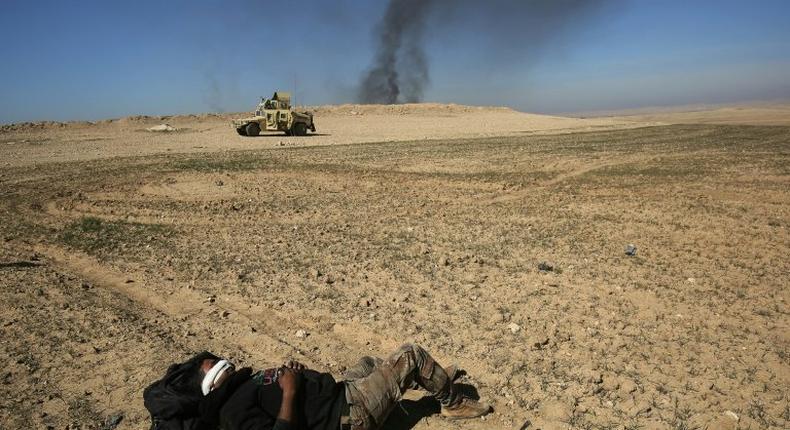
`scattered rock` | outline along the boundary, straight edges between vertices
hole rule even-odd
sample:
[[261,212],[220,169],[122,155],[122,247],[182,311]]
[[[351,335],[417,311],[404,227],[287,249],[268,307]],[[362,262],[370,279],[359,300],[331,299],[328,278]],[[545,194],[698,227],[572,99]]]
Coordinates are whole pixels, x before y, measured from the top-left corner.
[[118,413],[108,417],[104,420],[98,430],[112,430],[116,428],[120,424],[124,417],[123,413]]
[[544,262],[539,263],[537,267],[539,271],[546,272],[553,272],[555,267],[551,265],[544,261]]
[[532,349],[535,350],[540,350],[544,347],[549,344],[550,340],[548,337],[542,336],[538,336],[533,339],[530,343]]
[[508,325],[508,329],[514,334],[518,333],[521,329],[521,327],[517,324],[512,322]]
[[625,254],[630,256],[634,256],[636,254],[637,250],[636,246],[632,244],[628,244],[625,248]]
[[592,371],[588,373],[588,379],[587,377],[588,382],[592,383],[597,385],[603,383],[603,376],[600,372]]
[[616,376],[612,375],[606,375],[603,379],[602,388],[607,391],[613,391],[617,390],[620,386],[620,381]]
[[637,386],[632,380],[628,379],[624,379],[621,383],[619,389],[621,393],[625,394],[629,394],[634,392],[637,390]]
[[300,329],[296,331],[295,335],[299,338],[304,339],[309,336],[309,333],[306,331],[302,329]]
[[725,415],[722,415],[715,418],[707,424],[707,429],[726,430],[739,430],[738,422]]

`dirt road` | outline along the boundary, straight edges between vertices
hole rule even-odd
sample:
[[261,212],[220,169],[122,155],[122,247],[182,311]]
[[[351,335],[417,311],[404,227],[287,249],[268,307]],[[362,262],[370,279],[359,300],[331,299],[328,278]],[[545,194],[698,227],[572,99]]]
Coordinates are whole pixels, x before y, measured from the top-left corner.
[[[140,392],[171,363],[204,348],[259,368],[293,357],[336,376],[363,354],[384,355],[403,341],[418,341],[445,363],[458,362],[496,411],[484,420],[451,423],[431,414],[436,406],[414,392],[386,428],[444,429],[537,428],[723,428],[787,428],[790,424],[790,319],[788,315],[790,256],[790,128],[710,125],[661,126],[540,135],[510,132],[494,137],[465,136],[349,145],[280,138],[245,139],[197,120],[188,132],[150,136],[142,149],[123,145],[133,141],[110,133],[109,142],[85,140],[92,132],[72,128],[45,136],[29,130],[4,132],[5,142],[29,141],[3,147],[4,164],[0,168],[0,353],[3,371],[0,388],[0,422],[3,428],[113,428],[147,428]],[[623,253],[627,244],[637,245],[633,257]],[[233,151],[218,150],[225,140]]]

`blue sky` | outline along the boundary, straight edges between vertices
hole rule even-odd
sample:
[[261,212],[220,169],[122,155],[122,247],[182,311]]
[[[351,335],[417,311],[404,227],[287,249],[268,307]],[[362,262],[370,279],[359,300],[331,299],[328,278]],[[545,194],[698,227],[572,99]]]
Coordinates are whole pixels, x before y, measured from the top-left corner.
[[[3,1],[0,7],[0,121],[100,119],[136,114],[165,114],[250,110],[259,97],[278,89],[295,89],[298,103],[315,104],[353,102],[358,81],[370,65],[375,46],[373,27],[383,13],[387,1],[361,0],[305,0],[298,2],[259,0],[220,1],[216,0],[115,2],[111,1]],[[698,103],[719,103],[790,98],[790,1],[671,0],[661,1],[622,0],[610,2],[593,16],[560,29],[536,49],[518,28],[516,16],[501,24],[465,16],[449,16],[446,22],[432,21],[424,36],[431,76],[424,101],[511,106],[520,110],[538,112],[570,112]]]

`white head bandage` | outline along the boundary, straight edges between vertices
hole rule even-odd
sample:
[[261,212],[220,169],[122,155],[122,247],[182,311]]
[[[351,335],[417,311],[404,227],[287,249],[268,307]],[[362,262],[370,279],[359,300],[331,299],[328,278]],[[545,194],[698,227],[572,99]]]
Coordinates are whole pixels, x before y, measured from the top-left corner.
[[202,382],[201,387],[203,395],[207,395],[211,390],[212,387],[216,382],[223,374],[223,373],[233,366],[226,360],[219,360],[206,374]]

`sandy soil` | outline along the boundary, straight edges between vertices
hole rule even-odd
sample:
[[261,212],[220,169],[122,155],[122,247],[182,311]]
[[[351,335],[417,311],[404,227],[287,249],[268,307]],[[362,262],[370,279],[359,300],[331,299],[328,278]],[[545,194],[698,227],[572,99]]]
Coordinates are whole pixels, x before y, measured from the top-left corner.
[[[140,392],[171,363],[206,348],[243,364],[264,367],[292,357],[342,378],[344,367],[363,354],[385,355],[404,340],[421,343],[444,363],[457,362],[470,373],[466,378],[497,411],[483,420],[450,423],[433,414],[437,406],[414,391],[388,424],[387,429],[522,429],[615,429],[781,429],[790,427],[790,292],[787,287],[790,276],[790,127],[774,126],[688,125],[654,126],[630,120],[582,120],[533,116],[505,110],[453,106],[354,107],[319,108],[318,125],[322,136],[240,138],[220,116],[127,119],[98,124],[46,124],[5,127],[0,146],[0,358],[0,428],[114,428],[148,428]],[[164,121],[184,130],[157,135],[143,130]],[[636,256],[623,253],[627,244],[637,245]]]
[[608,118],[615,121],[655,122],[669,124],[711,124],[734,125],[781,125],[786,126],[790,125],[790,103],[754,103],[752,104],[744,104],[713,106],[696,106],[656,109],[646,109],[633,112],[617,112],[604,115],[596,115],[592,118]]
[[[586,119],[555,117],[517,112],[507,108],[473,107],[454,105],[416,104],[417,105],[371,106],[349,105],[315,107],[317,133],[306,138],[288,137],[281,133],[270,133],[253,139],[237,135],[229,123],[231,119],[250,115],[249,113],[192,115],[165,117],[138,116],[90,123],[85,122],[57,123],[46,122],[14,124],[0,127],[0,149],[5,165],[23,165],[59,161],[70,161],[156,154],[193,152],[198,153],[270,148],[285,146],[307,146],[396,141],[528,135],[625,128],[644,126],[646,122],[606,118]],[[180,130],[173,133],[156,133],[145,130],[163,123],[169,124]]]

